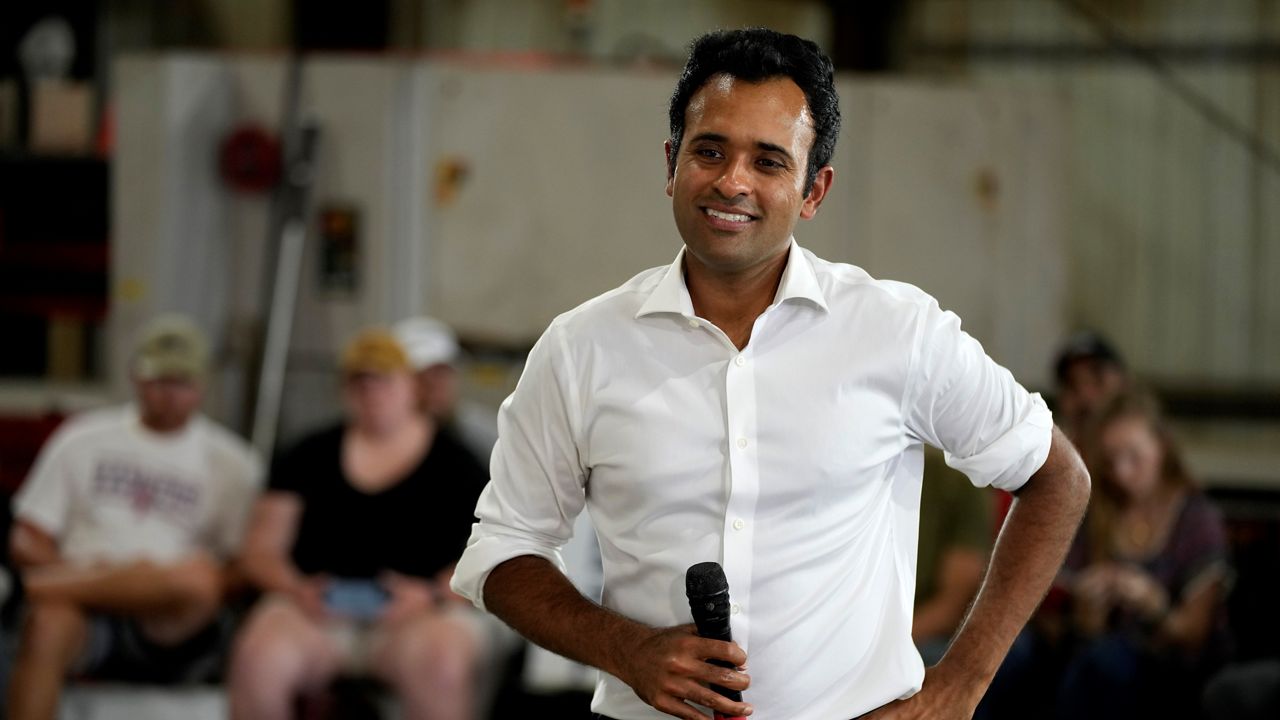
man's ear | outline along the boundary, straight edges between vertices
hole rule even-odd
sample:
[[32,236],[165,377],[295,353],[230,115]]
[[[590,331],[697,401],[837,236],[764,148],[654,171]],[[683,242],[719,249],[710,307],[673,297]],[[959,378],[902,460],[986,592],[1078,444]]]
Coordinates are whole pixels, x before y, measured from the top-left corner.
[[664,140],[664,151],[666,172],[667,176],[666,189],[666,194],[673,197],[673,188],[674,174],[672,170],[672,162],[673,144],[671,139]]
[[801,219],[810,219],[816,215],[818,208],[834,183],[834,170],[830,165],[826,165],[818,171],[813,185],[808,195],[804,200],[800,214]]

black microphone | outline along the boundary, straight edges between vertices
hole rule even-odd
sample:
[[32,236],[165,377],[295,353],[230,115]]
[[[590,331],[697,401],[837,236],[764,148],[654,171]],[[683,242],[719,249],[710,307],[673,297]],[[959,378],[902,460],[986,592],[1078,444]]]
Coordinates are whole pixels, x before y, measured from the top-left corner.
[[[686,592],[690,605],[691,612],[699,637],[731,642],[730,605],[727,579],[720,565],[715,562],[702,562],[689,567],[686,573]],[[735,702],[742,702],[741,692],[711,684],[710,689]],[[736,668],[731,662],[708,658],[709,663],[726,668]]]

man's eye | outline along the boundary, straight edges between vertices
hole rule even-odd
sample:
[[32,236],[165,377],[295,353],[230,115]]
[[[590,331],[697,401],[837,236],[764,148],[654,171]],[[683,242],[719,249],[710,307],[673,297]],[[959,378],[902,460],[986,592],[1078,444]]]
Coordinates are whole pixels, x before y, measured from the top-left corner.
[[709,158],[716,158],[720,157],[720,153],[714,149],[708,148],[702,148],[694,151],[698,156]]
[[780,169],[786,166],[775,160],[767,158],[764,158],[759,160],[759,164],[770,169]]

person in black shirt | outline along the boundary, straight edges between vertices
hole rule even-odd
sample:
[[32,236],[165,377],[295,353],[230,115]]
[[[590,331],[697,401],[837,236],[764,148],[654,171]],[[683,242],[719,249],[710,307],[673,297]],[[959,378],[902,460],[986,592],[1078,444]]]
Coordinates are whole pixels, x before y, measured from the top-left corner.
[[476,500],[487,478],[482,467],[454,436],[417,411],[412,371],[403,348],[386,331],[372,330],[361,334],[346,350],[341,361],[346,422],[306,438],[284,456],[273,471],[268,491],[257,501],[240,562],[246,577],[264,593],[237,640],[230,671],[231,715],[237,720],[273,720],[291,717],[296,698],[324,687],[339,673],[373,676],[388,683],[400,696],[408,718],[469,718],[473,714],[475,670],[486,649],[485,628],[477,613],[449,590],[449,578],[470,532]]

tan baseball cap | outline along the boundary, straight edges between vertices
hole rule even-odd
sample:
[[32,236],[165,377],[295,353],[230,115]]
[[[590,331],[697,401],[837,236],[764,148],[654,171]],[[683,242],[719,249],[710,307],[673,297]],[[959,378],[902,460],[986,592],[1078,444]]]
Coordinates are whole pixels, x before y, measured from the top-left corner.
[[382,328],[374,328],[362,332],[348,344],[341,356],[340,367],[344,375],[351,375],[364,373],[385,374],[410,371],[411,364],[404,348],[392,333]]
[[151,380],[163,377],[177,377],[194,380],[202,380],[207,370],[208,354],[207,340],[198,327],[188,318],[182,315],[170,314],[157,317],[144,327],[135,350],[134,371],[136,377],[143,380]]

